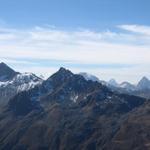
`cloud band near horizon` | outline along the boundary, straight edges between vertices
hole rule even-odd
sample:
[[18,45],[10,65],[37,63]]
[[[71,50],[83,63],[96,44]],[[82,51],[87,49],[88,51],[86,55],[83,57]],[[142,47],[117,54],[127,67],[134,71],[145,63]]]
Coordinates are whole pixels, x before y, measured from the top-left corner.
[[36,27],[28,29],[20,29],[1,27],[0,30],[0,60],[5,62],[12,66],[16,69],[20,71],[29,71],[40,74],[43,74],[47,76],[56,71],[59,67],[63,66],[68,68],[76,72],[88,72],[96,75],[102,79],[108,80],[110,78],[115,78],[120,81],[127,80],[134,82],[138,80],[142,76],[150,76],[150,67],[149,69],[150,61],[150,26],[130,25],[120,25],[116,27],[118,31],[113,31],[109,30],[97,32],[88,30],[78,30],[70,31],[60,30],[55,27]]

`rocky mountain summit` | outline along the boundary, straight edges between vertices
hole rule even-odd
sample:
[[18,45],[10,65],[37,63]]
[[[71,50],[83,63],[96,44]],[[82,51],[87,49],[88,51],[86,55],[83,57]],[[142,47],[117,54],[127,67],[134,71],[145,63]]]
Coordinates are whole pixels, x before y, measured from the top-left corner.
[[20,73],[15,71],[5,64],[4,63],[0,63],[0,105],[3,105],[7,103],[9,99],[16,95],[18,93],[23,92],[21,91],[26,91],[34,87],[38,84],[40,84],[44,81],[43,80],[35,75],[36,74],[30,73]]
[[12,79],[18,74],[20,73],[16,72],[4,63],[2,63],[4,62],[0,63],[0,82],[3,82],[8,81]]

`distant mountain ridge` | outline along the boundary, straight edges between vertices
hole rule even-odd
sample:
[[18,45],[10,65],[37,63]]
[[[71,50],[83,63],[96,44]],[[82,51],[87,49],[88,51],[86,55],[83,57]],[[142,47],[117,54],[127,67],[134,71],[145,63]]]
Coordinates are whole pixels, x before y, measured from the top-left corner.
[[[106,81],[101,80],[97,77],[91,74],[84,72],[78,73],[81,75],[87,80],[89,80],[96,81],[108,86],[112,86],[114,87],[127,89],[133,91],[142,90],[146,90],[150,89],[150,81],[147,77],[143,77],[137,84],[138,85],[134,85],[126,81],[125,81],[121,83],[117,83],[115,79],[110,79],[108,82]],[[23,76],[23,74],[21,75],[18,75],[22,73],[20,73],[15,71],[6,64],[2,62],[0,64],[0,84],[3,84],[4,86],[4,82],[6,82],[13,79],[16,75],[21,76],[19,77]],[[31,73],[30,74],[30,75],[29,74],[30,73],[26,73],[27,74],[24,74],[26,77],[27,75],[28,74],[30,77],[31,75],[32,74],[33,76],[37,76],[35,75]],[[40,79],[42,78],[38,77],[36,78]]]
[[146,95],[146,97],[150,97],[150,81],[147,77],[143,77],[137,84],[132,84],[129,82],[125,81],[121,83],[119,83],[114,79],[110,79],[108,82],[106,81],[101,80],[97,77],[93,75],[86,73],[81,73],[81,74],[86,80],[90,80],[99,82],[103,84],[104,85],[105,85],[113,90],[118,91],[120,91],[122,93],[135,94],[137,95],[138,93],[142,93],[138,96],[142,95],[142,96]]
[[[1,98],[0,99],[0,104],[2,101],[1,99],[7,99],[13,96],[17,93],[28,90],[39,84],[41,84],[44,80],[34,74],[30,73],[22,73],[24,74],[15,71],[6,64],[2,62],[1,64],[0,62],[0,94]],[[117,83],[114,78],[108,81],[108,82],[101,80],[97,77],[93,75],[89,74],[85,72],[82,72],[78,74],[82,76],[88,81],[96,81],[108,87],[114,91],[119,91],[117,92],[131,94],[141,96],[146,98],[150,98],[150,81],[148,78],[144,77],[139,81],[137,85],[134,85],[128,82]],[[61,72],[65,71],[65,68],[60,68]]]

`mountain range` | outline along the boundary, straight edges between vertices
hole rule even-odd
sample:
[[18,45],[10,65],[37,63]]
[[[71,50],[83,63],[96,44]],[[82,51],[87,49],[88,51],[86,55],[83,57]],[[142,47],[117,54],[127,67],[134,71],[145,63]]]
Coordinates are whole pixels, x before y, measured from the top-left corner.
[[[0,70],[6,70],[1,72],[0,73],[1,82],[0,83],[0,90],[1,96],[0,101],[1,105],[0,110],[0,149],[3,150],[80,150],[148,150],[150,146],[149,142],[150,138],[150,119],[149,115],[150,109],[150,103],[148,98],[139,97],[120,90],[127,83],[122,84],[122,87],[118,87],[114,89],[114,85],[109,86],[109,83],[98,79],[85,73],[75,74],[68,70],[62,67],[57,72],[50,76],[47,80],[43,80],[35,75],[27,73],[24,74],[16,72],[5,64],[3,62],[0,66]],[[147,84],[149,82],[139,82],[138,86],[142,87],[142,90],[148,90],[143,83]],[[112,79],[111,83],[115,83]]]
[[109,81],[105,81],[101,80],[97,77],[93,75],[86,73],[81,73],[81,74],[86,80],[90,80],[99,82],[104,85],[105,85],[112,90],[115,91],[122,93],[124,93],[134,95],[140,96],[146,98],[150,98],[150,80],[146,77],[142,77],[142,79],[136,84],[132,84],[129,82],[125,81],[121,83],[119,83],[114,79],[110,79]]
[[[119,84],[120,83],[118,83],[113,79],[112,79],[107,83],[110,84],[111,86],[127,89],[132,91],[143,90],[150,90],[150,80],[146,77],[144,77],[136,84],[135,85],[130,83],[126,81]],[[112,82],[113,81],[115,82]]]

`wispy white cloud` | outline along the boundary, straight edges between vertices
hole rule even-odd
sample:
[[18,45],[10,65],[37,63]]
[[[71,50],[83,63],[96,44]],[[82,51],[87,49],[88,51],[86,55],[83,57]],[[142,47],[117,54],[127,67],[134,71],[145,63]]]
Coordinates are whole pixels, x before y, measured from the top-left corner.
[[138,25],[119,25],[121,26],[117,26],[119,27],[124,30],[125,30],[137,33],[144,34],[146,37],[146,35],[150,36],[150,26]]
[[[150,63],[150,26],[128,25],[120,25],[118,29],[124,29],[117,32],[108,30],[100,32],[96,32],[89,30],[80,30],[70,31],[60,30],[56,28],[52,27],[36,27],[29,29],[18,29],[2,27],[0,29],[0,60],[3,61],[7,60],[9,64],[13,63],[14,64],[23,70],[27,69],[34,72],[37,70],[41,73],[52,72],[62,65],[61,63],[53,66],[46,67],[42,60],[49,60],[49,64],[53,60],[60,60],[68,65],[72,70],[77,71],[85,71],[92,72],[105,79],[106,78],[113,76],[120,80],[124,80],[126,79],[134,81],[142,75],[150,75],[150,70],[148,66]],[[116,69],[112,68],[101,68],[97,69],[93,68],[88,68],[76,67],[71,64],[87,64],[106,64],[126,64],[136,66],[134,67],[126,67]],[[39,63],[37,62],[40,61],[40,66],[38,67]],[[31,61],[27,61],[28,58]],[[26,66],[22,65],[26,63]],[[129,32],[124,32],[124,30]],[[51,67],[52,69],[48,69]]]

